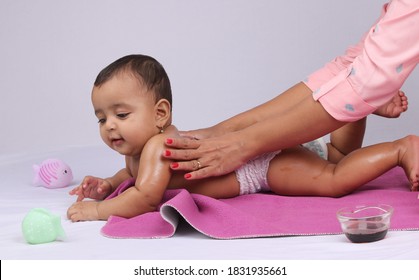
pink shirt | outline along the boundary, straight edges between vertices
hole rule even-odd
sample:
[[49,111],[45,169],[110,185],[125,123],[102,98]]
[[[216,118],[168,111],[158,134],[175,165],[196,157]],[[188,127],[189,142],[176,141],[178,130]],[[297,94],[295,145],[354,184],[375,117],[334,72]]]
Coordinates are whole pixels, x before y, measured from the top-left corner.
[[382,15],[357,45],[349,48],[343,56],[338,57],[310,75],[305,83],[313,92],[314,99],[319,101],[329,114],[339,121],[351,122],[362,118],[375,111],[377,107],[386,103],[396,94],[419,61],[419,0],[394,0],[383,6]]

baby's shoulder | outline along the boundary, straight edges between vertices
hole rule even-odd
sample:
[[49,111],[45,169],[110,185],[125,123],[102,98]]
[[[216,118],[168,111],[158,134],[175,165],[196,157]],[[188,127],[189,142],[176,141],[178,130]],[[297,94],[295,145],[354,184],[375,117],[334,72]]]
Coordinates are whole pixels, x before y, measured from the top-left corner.
[[175,126],[171,125],[170,125],[161,133],[157,134],[152,137],[147,141],[146,148],[149,148],[154,147],[154,148],[158,147],[162,147],[166,146],[164,144],[167,138],[174,137],[179,137],[179,132]]

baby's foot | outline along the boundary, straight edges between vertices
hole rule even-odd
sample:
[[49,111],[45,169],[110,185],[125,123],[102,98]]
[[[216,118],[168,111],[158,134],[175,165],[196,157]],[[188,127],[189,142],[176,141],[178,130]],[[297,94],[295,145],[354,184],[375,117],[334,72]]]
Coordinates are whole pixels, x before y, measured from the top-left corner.
[[406,111],[408,107],[408,101],[407,97],[403,91],[399,90],[398,92],[390,101],[383,105],[378,108],[377,109],[374,113],[376,115],[388,118],[396,118],[400,116],[400,114]]
[[397,141],[395,141],[401,143],[402,147],[399,153],[399,164],[404,170],[411,184],[411,191],[418,191],[419,183],[419,136],[408,136],[404,138]]
[[377,109],[374,113],[375,114],[379,116],[390,118],[395,118],[399,117],[401,113],[405,112],[408,108],[408,99],[404,92],[400,90],[399,90],[390,101],[383,105],[378,108]]

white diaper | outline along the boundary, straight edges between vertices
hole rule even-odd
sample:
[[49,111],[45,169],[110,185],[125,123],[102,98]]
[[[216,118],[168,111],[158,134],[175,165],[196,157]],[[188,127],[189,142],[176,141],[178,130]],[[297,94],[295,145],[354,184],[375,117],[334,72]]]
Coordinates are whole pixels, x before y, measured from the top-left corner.
[[318,154],[321,157],[326,160],[328,159],[328,151],[326,143],[323,138],[324,137],[320,137],[320,138],[304,144],[302,144],[302,146],[311,151]]
[[[275,151],[277,152],[266,153],[248,162],[244,165],[235,171],[237,179],[240,185],[240,195],[255,193],[263,191],[271,191],[267,181],[267,174],[270,161],[281,151]],[[322,137],[313,141],[303,144],[302,146],[311,151],[318,154],[321,157],[327,160],[328,154],[327,147],[326,143]]]
[[240,185],[240,195],[255,193],[263,191],[271,191],[267,181],[267,174],[270,161],[281,151],[276,151],[278,152],[266,153],[250,161],[238,169],[236,171],[236,176],[238,181]]

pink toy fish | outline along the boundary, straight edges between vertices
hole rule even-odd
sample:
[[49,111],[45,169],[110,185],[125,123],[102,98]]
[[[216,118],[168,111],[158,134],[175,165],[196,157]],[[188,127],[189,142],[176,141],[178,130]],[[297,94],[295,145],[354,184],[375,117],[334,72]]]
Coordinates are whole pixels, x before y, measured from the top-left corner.
[[47,188],[60,188],[65,187],[69,185],[73,179],[72,169],[65,163],[58,159],[48,159],[43,161],[40,165],[33,165],[33,169],[35,173],[34,177],[33,182],[36,186],[40,185]]

